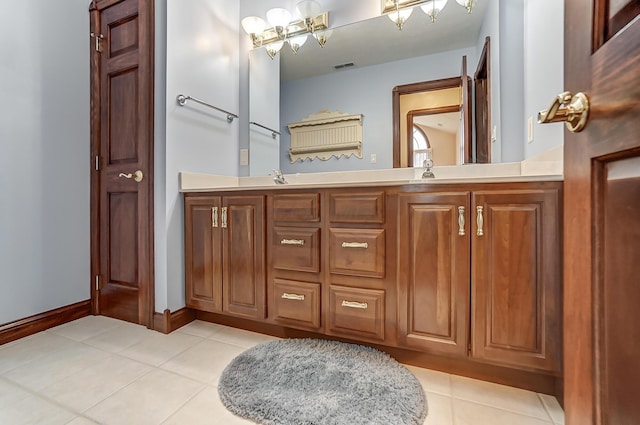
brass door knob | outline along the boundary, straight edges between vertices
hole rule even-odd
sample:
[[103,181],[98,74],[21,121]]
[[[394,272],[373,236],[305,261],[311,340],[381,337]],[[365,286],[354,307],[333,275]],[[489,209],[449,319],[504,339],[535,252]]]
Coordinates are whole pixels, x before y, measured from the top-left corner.
[[137,182],[141,182],[143,179],[143,172],[140,170],[136,170],[133,174],[129,173],[119,173],[118,177],[122,178],[131,179],[135,180]]
[[588,96],[580,91],[574,95],[570,92],[563,92],[556,97],[551,105],[548,109],[543,110],[538,113],[538,123],[565,122],[568,129],[572,132],[579,132],[584,129],[588,120],[590,106]]

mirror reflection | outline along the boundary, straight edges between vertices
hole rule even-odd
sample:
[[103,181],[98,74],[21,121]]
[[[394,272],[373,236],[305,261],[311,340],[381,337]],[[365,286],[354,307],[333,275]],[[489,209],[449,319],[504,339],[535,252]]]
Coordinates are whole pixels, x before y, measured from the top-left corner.
[[[279,164],[267,168],[280,168],[286,173],[340,171],[393,167],[393,145],[394,137],[392,99],[392,91],[397,86],[461,76],[460,62],[463,56],[467,57],[471,78],[477,70],[487,35],[492,39],[492,51],[488,65],[491,75],[485,87],[485,101],[490,105],[482,133],[487,141],[487,151],[483,154],[492,162],[523,160],[525,155],[525,109],[531,109],[524,95],[532,92],[524,83],[524,67],[538,67],[560,82],[546,91],[556,90],[562,84],[561,47],[558,64],[525,62],[530,57],[524,44],[531,41],[525,31],[524,19],[534,19],[531,10],[525,17],[525,5],[500,11],[504,3],[527,3],[526,7],[549,8],[549,2],[508,2],[502,1],[479,1],[471,16],[453,2],[440,12],[435,23],[422,13],[414,12],[401,31],[385,15],[333,29],[323,49],[316,43],[305,43],[295,55],[286,45],[273,60],[279,63],[279,73],[271,84],[280,85],[279,117],[276,125],[280,132]],[[287,126],[322,110],[347,114],[362,114],[363,144],[362,159],[337,155],[325,161],[319,159],[291,162],[289,157],[290,133]],[[255,49],[251,51],[252,74],[255,54],[266,56],[264,49]],[[510,96],[501,96],[501,88],[509,90]],[[505,114],[517,117],[516,121],[508,117],[504,126]],[[438,166],[438,153],[434,151],[435,165]],[[254,102],[254,90],[250,89],[252,106]],[[560,23],[555,34],[562,34]],[[536,25],[544,24],[538,16]],[[263,101],[273,109],[275,104]],[[554,136],[555,144],[563,142]],[[512,35],[514,27],[520,34]],[[472,124],[473,134],[478,128]]]

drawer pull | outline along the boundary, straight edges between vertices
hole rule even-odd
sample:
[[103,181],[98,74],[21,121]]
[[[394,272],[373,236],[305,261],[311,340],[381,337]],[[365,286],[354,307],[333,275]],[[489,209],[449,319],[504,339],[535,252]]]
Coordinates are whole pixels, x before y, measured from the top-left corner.
[[465,216],[464,218],[465,211],[465,207],[463,206],[459,206],[458,209],[458,218],[459,230],[458,235],[460,236],[464,236],[465,234]]
[[212,221],[212,226],[213,228],[217,228],[218,226],[218,207],[212,207],[212,213],[211,211]]
[[368,244],[367,242],[361,243],[363,242],[342,242],[341,246],[343,247],[341,248],[361,248],[366,249],[368,248]]
[[280,243],[282,245],[292,245],[303,246],[305,242],[304,240],[294,239],[282,239]]
[[300,301],[304,301],[305,297],[304,295],[296,294],[283,293],[281,297],[283,299]]
[[221,210],[221,227],[223,228],[227,228],[227,207],[222,207]]
[[484,223],[483,214],[483,206],[476,206],[477,214],[477,236],[483,236],[484,234],[483,227]]
[[342,307],[354,308],[361,309],[367,309],[369,304],[365,303],[359,303],[361,302],[343,300],[341,304]]

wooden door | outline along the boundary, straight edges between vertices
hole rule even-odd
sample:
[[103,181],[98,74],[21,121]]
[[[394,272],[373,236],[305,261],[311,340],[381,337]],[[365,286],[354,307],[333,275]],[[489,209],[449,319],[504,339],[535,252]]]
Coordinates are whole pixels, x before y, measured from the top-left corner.
[[185,269],[186,307],[212,312],[222,312],[222,247],[220,215],[221,197],[191,197],[185,196]]
[[565,89],[574,92],[584,92],[589,96],[591,106],[590,117],[585,129],[578,133],[565,132],[565,239],[564,266],[565,412],[567,425],[609,424],[614,425],[640,424],[640,363],[638,356],[640,349],[640,138],[640,1],[567,0],[565,14]]
[[398,281],[399,343],[404,346],[433,352],[466,356],[468,343],[469,303],[469,275],[470,271],[469,244],[469,192],[447,193],[399,194],[399,239],[401,243],[399,248]]
[[490,362],[524,368],[560,372],[561,315],[560,222],[560,184],[549,183],[545,189],[518,189],[499,191],[474,191],[472,198],[473,221],[472,240],[472,287],[471,291],[472,307],[472,357]]
[[92,49],[91,70],[92,94],[91,104],[92,136],[92,164],[95,169],[92,178],[92,270],[96,279],[92,289],[93,312],[152,327],[154,310],[153,265],[153,5],[152,0],[95,0],[91,6]]
[[223,247],[223,311],[230,313],[251,318],[265,319],[266,263],[264,226],[264,196],[238,196],[227,196],[222,198],[221,219]]

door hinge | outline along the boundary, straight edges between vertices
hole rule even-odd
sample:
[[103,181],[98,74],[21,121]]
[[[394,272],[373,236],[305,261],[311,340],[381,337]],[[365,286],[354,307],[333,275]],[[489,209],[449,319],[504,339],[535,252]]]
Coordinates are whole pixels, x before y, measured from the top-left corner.
[[100,277],[101,276],[97,275],[95,277],[95,290],[98,291],[100,290]]
[[95,170],[98,171],[100,170],[100,159],[98,155],[96,155],[95,158]]
[[89,36],[95,39],[95,50],[98,52],[102,52],[103,50],[101,40],[105,38],[104,37],[103,34],[98,34],[91,32]]

